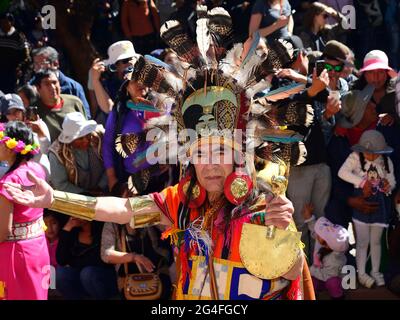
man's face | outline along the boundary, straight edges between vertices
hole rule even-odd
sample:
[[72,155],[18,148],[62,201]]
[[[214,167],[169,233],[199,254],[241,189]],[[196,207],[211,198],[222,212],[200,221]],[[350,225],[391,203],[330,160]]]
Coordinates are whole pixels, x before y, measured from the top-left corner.
[[233,172],[233,154],[232,150],[228,148],[224,148],[219,145],[206,144],[194,150],[193,160],[197,178],[201,186],[204,187],[207,192],[213,192],[222,193],[224,189],[224,184],[227,176]]
[[[325,59],[325,63],[326,67],[327,65],[329,66],[328,73],[329,78],[330,82],[330,85],[334,84],[336,85],[338,81],[343,70],[344,64],[341,62],[337,60],[327,59]],[[340,71],[337,70],[340,69]],[[341,69],[340,67],[341,65]]]
[[53,62],[50,62],[50,61],[46,55],[41,54],[39,55],[35,55],[33,58],[33,66],[34,72],[39,72],[40,70],[44,70],[49,69],[56,70],[59,68],[58,67],[57,63]]
[[59,81],[55,75],[56,74],[51,74],[48,78],[44,78],[41,82],[39,87],[38,85],[38,92],[43,103],[50,106],[54,105],[58,103],[60,98],[60,86]]

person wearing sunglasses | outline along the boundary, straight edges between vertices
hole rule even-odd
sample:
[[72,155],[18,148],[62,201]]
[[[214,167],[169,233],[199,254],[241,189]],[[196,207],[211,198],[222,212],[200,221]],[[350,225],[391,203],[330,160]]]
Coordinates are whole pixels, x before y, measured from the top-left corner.
[[[340,110],[341,106],[340,97],[349,90],[349,86],[347,82],[343,77],[345,68],[346,66],[353,67],[352,63],[348,59],[351,52],[349,48],[342,43],[335,40],[331,40],[325,46],[322,57],[324,61],[324,68],[328,73],[329,78],[328,95],[323,118],[331,120],[333,126],[335,123],[334,117]],[[332,132],[329,129],[329,134],[325,137],[329,140]]]
[[[304,30],[299,35],[302,40],[305,47],[309,47],[314,51],[323,51],[326,44],[329,40],[336,39],[344,42],[342,35],[346,32],[342,27],[342,22],[346,19],[343,15],[334,9],[320,2],[315,2],[310,5],[310,7],[304,15],[303,24]],[[332,25],[328,23],[328,18],[332,17],[337,22]]]
[[88,86],[90,97],[92,104],[100,107],[96,110],[97,116],[95,118],[97,122],[105,125],[106,121],[106,116],[112,109],[114,105],[114,101],[117,97],[117,93],[123,82],[125,74],[124,71],[133,65],[137,56],[134,46],[130,41],[119,41],[112,44],[108,49],[108,55],[109,59],[105,60],[101,60],[100,58],[95,59],[89,72]]

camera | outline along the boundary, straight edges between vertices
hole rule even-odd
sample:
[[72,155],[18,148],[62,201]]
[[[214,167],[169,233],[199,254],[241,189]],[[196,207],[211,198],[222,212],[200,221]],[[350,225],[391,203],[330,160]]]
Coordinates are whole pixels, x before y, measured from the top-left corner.
[[323,60],[317,60],[315,63],[316,72],[317,76],[321,76],[320,75],[325,68],[325,61]]
[[107,80],[112,78],[116,70],[114,65],[105,65],[105,70],[101,75],[101,80]]
[[38,107],[34,106],[28,106],[26,109],[25,116],[26,120],[33,121],[37,121],[38,119]]

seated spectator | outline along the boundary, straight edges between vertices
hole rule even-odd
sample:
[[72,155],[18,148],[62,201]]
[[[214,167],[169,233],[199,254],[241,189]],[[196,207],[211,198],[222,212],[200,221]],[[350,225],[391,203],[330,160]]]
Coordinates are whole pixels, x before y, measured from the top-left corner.
[[85,115],[85,111],[81,101],[75,96],[59,93],[61,92],[59,80],[54,72],[50,70],[42,71],[36,74],[33,83],[37,88],[40,98],[38,104],[38,114],[48,127],[50,133],[51,141],[55,141],[58,137],[62,130],[61,127],[66,114],[73,112],[79,112]]
[[[303,22],[304,30],[299,35],[302,40],[305,47],[310,48],[314,51],[319,51],[323,52],[327,42],[331,40],[342,40],[340,35],[347,31],[342,28],[342,23],[345,18],[342,14],[332,8],[325,5],[319,2],[313,2],[304,15]],[[327,24],[327,19],[332,16],[337,22],[335,25],[331,25]]]
[[36,87],[35,87],[31,85],[27,84],[17,89],[17,94],[19,95],[23,102],[25,108],[27,108],[30,106],[36,106],[38,102],[39,98],[39,95],[37,91]]
[[57,267],[56,254],[57,247],[59,239],[59,234],[61,227],[60,220],[58,216],[59,214],[44,208],[44,222],[46,226],[45,234],[49,251],[50,259],[50,263],[53,267]]
[[[83,105],[86,116],[90,119],[91,115],[91,111],[84,92],[82,85],[77,82],[71,78],[67,76],[59,69],[60,67],[58,53],[54,48],[49,46],[45,47],[39,48],[32,51],[33,61],[33,69],[35,73],[38,73],[45,70],[49,69],[53,71],[57,78],[60,86],[60,93],[63,94],[73,95],[79,99]],[[36,84],[35,75],[30,84]]]
[[74,112],[66,115],[63,123],[63,130],[58,138],[49,149],[49,157],[52,173],[50,183],[57,189],[62,191],[97,196],[103,195],[107,189],[107,179],[104,168],[102,157],[102,140],[104,132],[104,128],[100,126],[93,120],[86,120],[82,114],[78,112]]
[[21,121],[30,127],[34,135],[34,142],[40,145],[40,152],[33,157],[33,161],[40,163],[44,168],[46,172],[48,178],[50,175],[50,166],[49,161],[47,156],[47,152],[50,145],[50,136],[49,131],[45,123],[39,118],[34,121],[30,121],[26,119],[26,111],[22,101],[20,97],[16,94],[7,94],[2,98],[1,113],[2,115],[1,122],[17,121]]
[[89,73],[88,88],[90,92],[94,93],[94,105],[99,106],[101,111],[107,114],[111,111],[114,105],[114,101],[117,97],[117,93],[121,86],[125,78],[125,74],[124,71],[128,68],[133,66],[137,55],[131,41],[120,41],[111,45],[108,49],[108,60],[102,61],[99,59],[95,59]]
[[[161,231],[156,227],[151,227],[133,230],[128,224],[122,226],[112,223],[105,223],[103,230],[101,248],[101,257],[104,262],[115,265],[115,269],[119,278],[125,278],[124,264],[128,264],[128,273],[153,272],[158,274],[162,283],[162,292],[161,299],[169,299],[171,295],[171,280],[169,274],[169,266],[173,261],[171,247],[168,242],[161,240]],[[123,289],[120,283],[119,290]],[[122,241],[126,241],[123,246]],[[122,250],[124,246],[126,250]]]
[[56,258],[58,266],[56,272],[56,288],[62,294],[65,299],[81,299],[87,297],[102,300],[111,298],[118,294],[116,274],[113,268],[102,261],[100,255],[101,236],[103,224],[98,222],[90,222],[71,217],[60,232],[56,254]]
[[288,0],[281,1],[279,0],[258,0],[254,3],[250,20],[249,29],[249,35],[252,35],[254,32],[258,31],[261,37],[266,37],[268,41],[281,38],[286,38],[292,35],[293,31],[293,19],[290,4]]
[[341,271],[347,260],[345,254],[349,245],[349,234],[347,230],[341,226],[332,224],[327,218],[321,217],[316,220],[313,214],[313,208],[312,204],[306,204],[302,213],[305,221],[315,241],[313,257],[313,264],[310,269],[315,290],[320,291],[327,290],[331,299],[344,299],[344,294],[342,284]]

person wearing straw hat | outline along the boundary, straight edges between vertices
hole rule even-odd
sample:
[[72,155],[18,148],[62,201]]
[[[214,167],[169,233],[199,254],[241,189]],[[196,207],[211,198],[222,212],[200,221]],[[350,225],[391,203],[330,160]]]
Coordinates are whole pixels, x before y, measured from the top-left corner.
[[[356,196],[362,195],[369,201],[378,203],[377,209],[369,214],[366,214],[357,210],[353,210],[352,220],[357,234],[356,243],[356,258],[359,282],[366,287],[370,288],[375,282],[377,286],[383,286],[385,283],[383,276],[380,272],[381,246],[381,239],[384,228],[388,227],[391,211],[391,200],[389,196],[396,185],[393,163],[388,156],[394,149],[387,145],[384,136],[379,132],[375,130],[367,130],[362,135],[358,144],[353,145],[352,152],[339,170],[338,175],[340,178],[354,186],[354,192]],[[371,277],[366,273],[367,251],[369,245],[370,247],[372,266]]]
[[395,79],[397,75],[395,71],[389,66],[387,54],[380,50],[373,50],[368,52],[364,58],[362,68],[359,70],[360,74],[360,78],[356,81],[354,83],[351,90],[361,90],[368,84],[374,87],[373,95],[372,95],[371,100],[376,106],[376,110],[381,116],[380,124],[390,126],[395,123],[399,124],[399,117],[396,112],[395,103],[396,96],[395,93]]
[[99,195],[104,194],[107,187],[107,181],[101,153],[104,128],[100,126],[93,120],[86,120],[82,114],[78,112],[74,112],[66,115],[62,127],[62,131],[57,140],[53,143],[49,149],[49,159],[52,173],[51,180],[52,185],[61,190],[82,194]]

